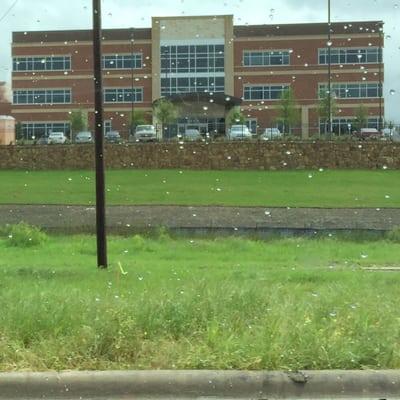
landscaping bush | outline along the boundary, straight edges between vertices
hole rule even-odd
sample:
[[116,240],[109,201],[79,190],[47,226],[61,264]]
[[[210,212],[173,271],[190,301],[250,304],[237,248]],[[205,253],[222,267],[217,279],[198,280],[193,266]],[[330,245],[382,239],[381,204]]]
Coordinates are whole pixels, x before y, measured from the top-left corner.
[[44,243],[47,240],[48,236],[37,227],[22,222],[16,225],[11,225],[7,227],[8,241],[7,240],[8,245],[18,247],[30,247],[40,245]]
[[398,243],[400,243],[400,226],[398,226],[391,229],[391,230],[386,233],[386,238],[390,241]]

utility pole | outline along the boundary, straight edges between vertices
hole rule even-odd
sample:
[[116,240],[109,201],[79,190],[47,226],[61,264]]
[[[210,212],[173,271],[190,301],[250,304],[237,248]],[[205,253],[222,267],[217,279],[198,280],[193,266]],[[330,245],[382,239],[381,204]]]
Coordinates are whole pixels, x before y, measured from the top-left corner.
[[331,2],[332,1],[328,0],[328,40],[327,44],[328,48],[328,127],[330,135],[332,132],[332,103],[331,98],[332,100],[331,85],[331,49],[332,45],[331,36]]
[[94,76],[95,102],[95,155],[96,177],[96,219],[97,241],[97,264],[99,268],[107,268],[107,252],[106,239],[105,216],[105,182],[104,161],[103,106],[102,64],[101,39],[101,0],[93,0],[93,4],[92,8],[93,14],[93,54]]

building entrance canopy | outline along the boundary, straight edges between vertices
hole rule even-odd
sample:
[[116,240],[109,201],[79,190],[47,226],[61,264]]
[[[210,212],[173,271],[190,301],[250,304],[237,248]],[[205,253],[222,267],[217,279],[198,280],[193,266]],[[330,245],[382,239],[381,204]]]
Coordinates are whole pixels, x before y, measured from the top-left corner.
[[169,132],[163,132],[168,136],[174,136],[177,134],[184,134],[185,130],[190,129],[197,129],[201,133],[209,133],[215,135],[225,133],[226,125],[226,118],[230,110],[241,105],[242,99],[222,93],[196,92],[177,94],[161,98],[153,102],[154,107],[163,99],[171,101],[176,106],[178,113],[178,118],[175,124],[170,124],[167,130]]

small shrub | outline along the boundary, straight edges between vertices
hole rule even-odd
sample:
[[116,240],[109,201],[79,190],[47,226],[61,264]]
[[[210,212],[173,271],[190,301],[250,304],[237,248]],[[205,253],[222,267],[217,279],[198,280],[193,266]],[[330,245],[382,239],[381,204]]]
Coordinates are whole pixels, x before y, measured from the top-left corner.
[[8,227],[8,245],[16,247],[30,247],[40,245],[44,243],[47,240],[48,236],[37,227],[22,222],[16,225],[12,225]]
[[132,240],[133,244],[133,248],[136,250],[144,250],[146,246],[146,240],[140,235],[135,235]]
[[166,241],[171,239],[170,234],[168,230],[169,229],[164,226],[160,226],[157,230],[157,238],[161,241]]
[[386,238],[390,241],[398,243],[400,243],[400,226],[398,226],[391,229],[391,230],[386,233]]

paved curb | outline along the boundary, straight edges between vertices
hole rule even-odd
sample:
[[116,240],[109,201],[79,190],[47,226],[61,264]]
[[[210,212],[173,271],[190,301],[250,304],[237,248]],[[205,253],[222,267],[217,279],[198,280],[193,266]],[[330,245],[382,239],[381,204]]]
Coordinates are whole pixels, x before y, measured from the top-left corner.
[[85,372],[0,373],[0,400],[65,399],[96,399],[196,399],[205,398],[238,399],[333,399],[400,399],[400,370],[374,371],[334,371],[264,372],[186,370],[188,371],[123,371]]

